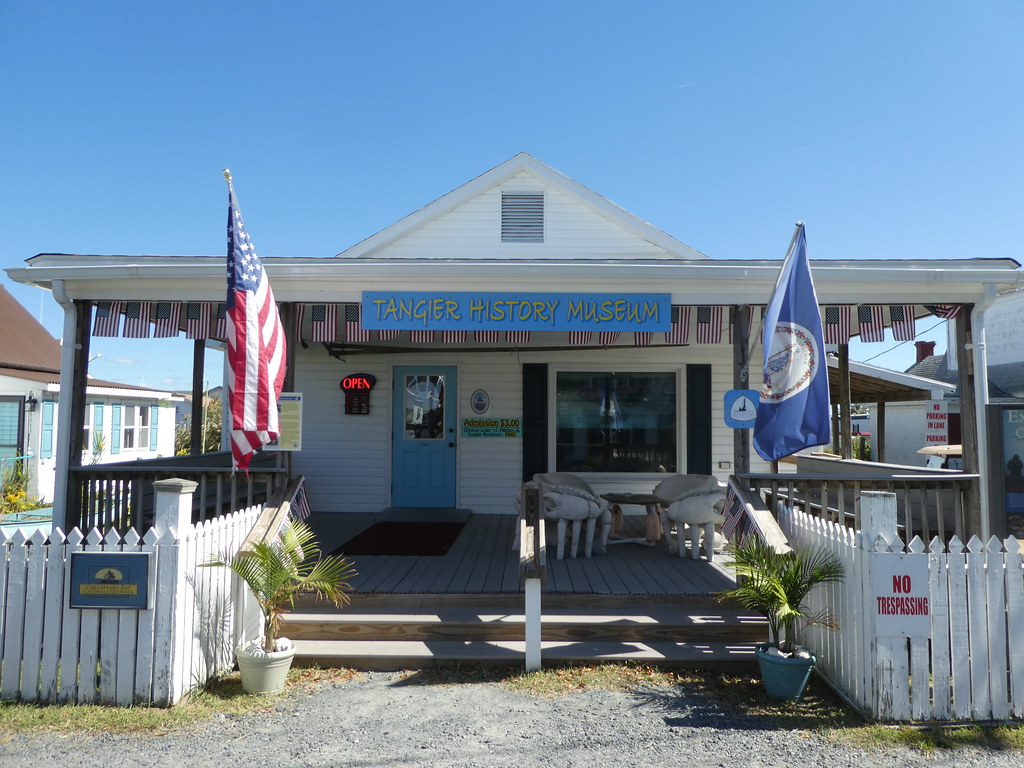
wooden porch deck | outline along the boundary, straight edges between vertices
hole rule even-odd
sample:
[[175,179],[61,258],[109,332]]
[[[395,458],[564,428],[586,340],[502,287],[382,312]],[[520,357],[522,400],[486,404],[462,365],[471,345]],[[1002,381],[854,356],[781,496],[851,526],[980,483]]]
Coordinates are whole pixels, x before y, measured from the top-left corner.
[[[440,556],[353,556],[358,575],[351,582],[355,594],[519,594],[518,553],[512,549],[516,519],[513,515],[472,515],[447,554]],[[549,594],[675,596],[707,596],[734,586],[734,576],[720,563],[681,557],[667,551],[662,541],[652,548],[641,543],[625,542],[610,544],[607,554],[585,557],[555,559],[555,525],[548,525],[548,581],[543,591]],[[309,519],[324,552],[329,552],[374,523],[386,518],[383,514],[313,514]],[[627,516],[624,536],[643,537],[643,516]]]

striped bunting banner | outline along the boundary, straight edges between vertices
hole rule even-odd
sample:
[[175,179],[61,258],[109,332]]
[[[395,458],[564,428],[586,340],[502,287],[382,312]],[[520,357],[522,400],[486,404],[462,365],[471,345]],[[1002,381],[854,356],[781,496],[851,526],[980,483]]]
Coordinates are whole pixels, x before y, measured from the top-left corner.
[[99,302],[96,304],[93,330],[93,336],[102,337],[114,337],[118,336],[120,328],[121,308],[121,302]]
[[216,309],[213,333],[214,338],[226,339],[227,333],[227,326],[226,303],[218,303]]
[[646,332],[634,332],[634,345],[638,347],[645,347],[651,345],[653,337],[653,332],[648,331]]
[[175,337],[178,335],[180,322],[181,304],[178,302],[157,302],[154,314],[154,337],[160,338]]
[[311,308],[311,341],[316,342],[334,342],[337,337],[337,324],[338,316],[336,304],[314,304]]
[[149,338],[150,334],[149,320],[150,308],[150,302],[127,301],[124,307],[124,319],[123,336],[127,338]]
[[423,343],[428,344],[433,342],[434,336],[434,331],[430,330],[413,330],[409,332],[410,342],[415,343]]
[[491,344],[498,343],[500,339],[500,331],[492,330],[488,330],[486,331],[475,331],[474,334],[475,341],[479,343],[486,343]]
[[358,305],[350,304],[345,306],[345,337],[348,342],[353,343],[364,343],[371,341],[371,331],[362,328],[361,323],[361,307]]
[[861,305],[857,307],[858,321],[858,333],[862,342],[883,342],[885,325],[881,306],[873,305]]
[[399,338],[401,331],[394,329],[378,330],[378,339],[381,341],[390,341]]
[[463,344],[467,339],[467,331],[463,330],[444,330],[441,334],[443,344]]
[[615,344],[620,336],[620,332],[599,332],[598,337],[598,341],[600,345],[605,346]]
[[529,343],[531,331],[506,331],[506,342],[511,344],[524,345]]
[[670,344],[681,345],[688,344],[689,340],[690,306],[673,306],[671,309],[671,330],[665,333],[664,340],[666,344]]
[[569,344],[575,346],[581,346],[588,345],[591,341],[593,334],[591,331],[571,331],[569,334]]
[[826,306],[823,319],[823,339],[825,344],[848,344],[850,337],[851,310],[849,306]]
[[185,308],[185,323],[186,339],[205,339],[209,337],[210,326],[213,304],[208,302],[187,302]]

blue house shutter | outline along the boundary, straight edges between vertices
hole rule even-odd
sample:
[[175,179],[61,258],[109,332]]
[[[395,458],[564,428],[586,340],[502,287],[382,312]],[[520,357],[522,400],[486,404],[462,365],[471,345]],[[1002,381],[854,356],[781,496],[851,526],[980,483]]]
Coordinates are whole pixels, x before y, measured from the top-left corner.
[[110,452],[113,454],[119,454],[121,449],[121,421],[122,415],[121,413],[122,405],[112,405],[112,420],[111,437]]
[[150,450],[155,451],[158,449],[158,429],[159,407],[156,405],[151,406],[150,425]]
[[44,401],[42,404],[42,425],[40,445],[40,454],[41,458],[52,458],[54,450],[53,438],[54,416],[54,409],[55,405],[54,401]]
[[[93,407],[93,434],[103,436],[104,406],[102,403],[95,403]],[[95,435],[92,444],[85,447],[87,451],[91,451],[95,445]]]

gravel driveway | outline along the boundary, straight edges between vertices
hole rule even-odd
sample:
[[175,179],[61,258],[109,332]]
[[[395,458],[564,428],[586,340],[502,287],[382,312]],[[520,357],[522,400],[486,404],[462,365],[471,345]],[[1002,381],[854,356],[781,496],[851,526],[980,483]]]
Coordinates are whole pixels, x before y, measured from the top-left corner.
[[800,730],[781,730],[764,720],[732,714],[725,708],[698,695],[681,694],[676,688],[649,688],[631,692],[583,691],[556,698],[543,698],[486,683],[443,685],[412,685],[397,673],[367,673],[349,682],[323,685],[310,694],[299,694],[277,703],[271,712],[225,717],[171,735],[19,736],[0,746],[0,765],[4,768],[37,768],[41,763],[88,768],[137,768],[141,766],[188,766],[192,768],[232,768],[236,766],[332,766],[351,768],[367,766],[444,768],[515,766],[522,768],[625,766],[636,768],[764,766],[845,766],[871,768],[894,766],[1021,767],[1024,756],[974,749],[929,756],[906,748],[882,753],[857,750]]

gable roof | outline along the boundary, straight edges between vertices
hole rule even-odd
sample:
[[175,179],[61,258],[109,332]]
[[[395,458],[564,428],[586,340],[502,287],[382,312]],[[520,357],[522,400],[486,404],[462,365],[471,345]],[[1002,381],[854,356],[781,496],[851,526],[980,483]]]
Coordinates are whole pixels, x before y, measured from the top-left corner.
[[0,367],[24,370],[59,373],[61,365],[61,345],[4,287],[0,285]]
[[[532,179],[544,187],[559,192],[634,238],[662,251],[660,258],[691,260],[705,260],[709,257],[693,249],[572,179],[526,153],[519,153],[510,159],[430,203],[392,225],[338,254],[336,258],[376,258],[382,256],[381,251],[414,232],[433,223],[477,198],[515,179],[521,185],[524,178]],[[532,252],[530,258],[536,258],[539,254]]]

